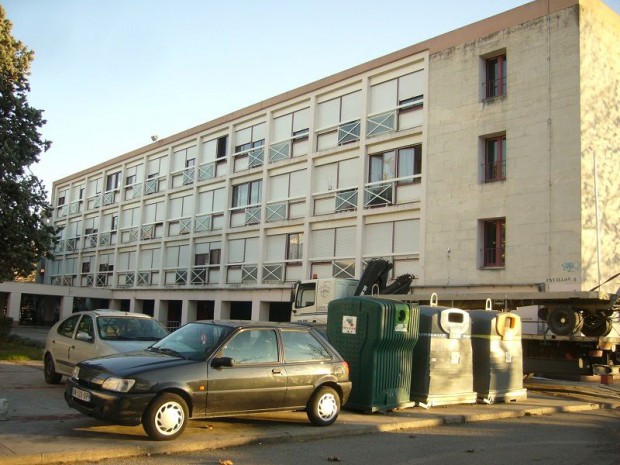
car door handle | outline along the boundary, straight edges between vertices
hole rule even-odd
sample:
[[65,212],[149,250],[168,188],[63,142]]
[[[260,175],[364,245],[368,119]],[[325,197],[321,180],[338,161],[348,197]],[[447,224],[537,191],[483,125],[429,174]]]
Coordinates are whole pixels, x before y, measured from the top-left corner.
[[273,370],[272,368],[272,373],[275,374],[281,374],[282,372],[283,371],[279,368],[274,368]]

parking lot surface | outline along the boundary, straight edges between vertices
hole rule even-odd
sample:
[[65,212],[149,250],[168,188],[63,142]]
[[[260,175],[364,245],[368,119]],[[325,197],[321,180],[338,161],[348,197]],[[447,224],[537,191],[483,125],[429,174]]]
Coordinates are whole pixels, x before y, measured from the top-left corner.
[[214,420],[191,420],[183,435],[174,441],[157,442],[149,439],[141,427],[130,427],[107,425],[78,413],[67,406],[63,397],[64,385],[46,385],[41,362],[18,363],[0,362],[0,459],[3,465],[45,464],[151,454],[185,452],[275,441],[291,441],[419,428],[439,425],[562,412],[576,412],[602,408],[620,409],[620,389],[614,385],[607,386],[596,383],[579,383],[538,380],[528,381],[528,398],[524,401],[486,405],[452,405],[427,409],[416,407],[380,413],[366,414],[344,410],[334,425],[323,428],[314,427],[308,421],[304,412],[265,414]]

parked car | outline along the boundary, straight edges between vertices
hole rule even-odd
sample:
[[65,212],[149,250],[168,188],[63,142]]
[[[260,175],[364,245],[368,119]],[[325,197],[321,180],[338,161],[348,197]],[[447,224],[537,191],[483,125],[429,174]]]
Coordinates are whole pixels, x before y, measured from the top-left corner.
[[125,312],[114,310],[102,309],[98,310],[75,313],[63,319],[55,324],[48,333],[43,355],[45,381],[50,384],[59,384],[63,375],[70,376],[76,364],[83,360],[123,352],[127,352],[145,348],[169,334],[165,327],[155,319],[144,314]]
[[184,431],[189,418],[210,418],[271,411],[305,410],[310,421],[317,426],[327,426],[335,421],[351,390],[348,365],[320,333],[310,326],[288,323],[213,321],[198,321],[187,324],[145,350],[80,362],[65,386],[65,398],[69,406],[83,413],[113,424],[142,425],[146,433],[155,440],[172,440]]

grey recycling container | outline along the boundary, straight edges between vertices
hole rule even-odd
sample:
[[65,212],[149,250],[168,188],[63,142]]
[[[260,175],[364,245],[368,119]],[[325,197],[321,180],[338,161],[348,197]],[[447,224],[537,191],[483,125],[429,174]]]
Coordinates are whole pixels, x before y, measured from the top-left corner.
[[517,401],[527,398],[527,392],[523,385],[523,356],[521,336],[521,320],[519,316],[513,313],[490,310],[471,310],[470,314],[472,321],[472,336],[474,383],[474,388],[479,402],[487,403]]
[[473,388],[473,365],[470,335],[470,318],[468,313],[461,309],[430,305],[420,306],[420,324],[418,341],[414,349],[410,399],[420,406],[427,407],[456,404],[471,404],[476,402],[476,394]]
[[418,309],[417,305],[384,298],[360,296],[334,300],[328,304],[327,336],[330,342],[349,364],[352,389],[346,408],[368,413],[412,406],[409,396],[412,364],[412,355],[418,334]]

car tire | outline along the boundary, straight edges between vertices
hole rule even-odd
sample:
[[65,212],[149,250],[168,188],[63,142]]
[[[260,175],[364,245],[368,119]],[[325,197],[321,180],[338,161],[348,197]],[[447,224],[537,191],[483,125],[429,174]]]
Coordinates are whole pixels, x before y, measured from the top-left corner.
[[336,420],[340,411],[340,398],[337,392],[332,387],[324,386],[317,389],[308,401],[306,409],[307,415],[310,421],[317,426],[328,426],[334,423]]
[[181,396],[171,393],[162,393],[155,398],[149,405],[143,414],[142,423],[145,432],[153,439],[161,441],[174,439],[181,435],[186,427],[189,415],[187,404]]
[[52,357],[48,352],[44,359],[44,375],[46,383],[51,384],[59,384],[63,376],[55,371],[55,365]]

